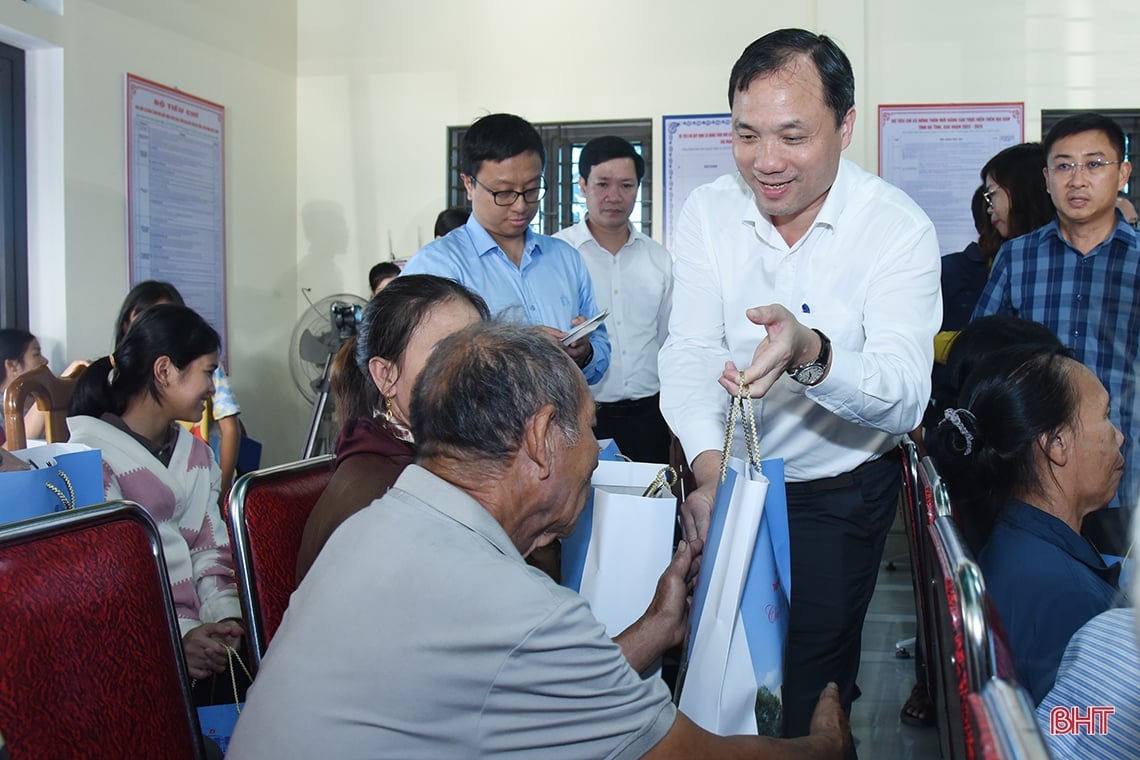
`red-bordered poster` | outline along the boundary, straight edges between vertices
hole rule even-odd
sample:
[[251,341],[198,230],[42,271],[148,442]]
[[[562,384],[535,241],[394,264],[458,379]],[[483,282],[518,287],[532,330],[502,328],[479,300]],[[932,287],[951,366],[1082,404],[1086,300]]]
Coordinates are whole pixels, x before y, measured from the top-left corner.
[[196,310],[226,338],[226,303],[224,129],[225,107],[130,74],[126,76],[127,172],[129,275],[131,285],[151,278],[175,283],[188,305]]
[[979,172],[986,162],[999,151],[1024,140],[1024,103],[972,103],[968,104],[879,105],[879,176],[902,189],[921,206],[934,223],[943,254],[960,251],[977,238],[970,208],[972,195],[981,183]]

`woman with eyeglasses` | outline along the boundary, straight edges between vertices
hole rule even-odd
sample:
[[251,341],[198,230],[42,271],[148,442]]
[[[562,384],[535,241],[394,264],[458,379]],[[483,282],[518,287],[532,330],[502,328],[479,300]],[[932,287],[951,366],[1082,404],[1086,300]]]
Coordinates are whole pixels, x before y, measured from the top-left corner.
[[991,264],[998,247],[1007,240],[1023,235],[1049,222],[1055,214],[1054,206],[1045,185],[1043,172],[1046,164],[1045,152],[1040,143],[1032,142],[1012,146],[1001,151],[987,162],[980,173],[985,189],[984,194],[991,221],[1000,236],[996,246],[987,255],[987,270]]
[[983,183],[973,195],[972,209],[979,238],[962,252],[945,256],[942,261],[942,285],[944,312],[941,331],[936,338],[936,361],[942,363],[957,331],[967,324],[984,286],[998,250],[1005,241],[1025,234],[1049,222],[1054,216],[1054,207],[1044,183],[1045,153],[1039,142],[1014,145],[999,152],[984,165],[979,175]]

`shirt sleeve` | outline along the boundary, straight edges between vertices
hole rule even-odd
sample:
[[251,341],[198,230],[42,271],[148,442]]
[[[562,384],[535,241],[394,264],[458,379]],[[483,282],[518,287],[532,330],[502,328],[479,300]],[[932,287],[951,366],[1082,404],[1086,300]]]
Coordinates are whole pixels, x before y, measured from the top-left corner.
[[[194,584],[200,603],[200,618],[202,622],[217,622],[225,618],[242,618],[236,586],[232,551],[226,526],[221,517],[217,502],[220,489],[221,473],[211,454],[208,475],[204,475],[193,486],[192,498],[198,499],[207,498],[200,525],[195,535],[187,536]],[[196,439],[191,444],[205,447],[204,443]]]
[[997,314],[1010,315],[1014,313],[1011,302],[1010,291],[1010,264],[1011,246],[1007,241],[1001,248],[995,258],[994,264],[977,304],[971,317],[971,321],[980,317]]
[[659,678],[642,679],[633,669],[579,596],[560,604],[510,653],[487,695],[477,744],[487,756],[521,755],[554,758],[639,758],[668,734],[677,715],[667,688]]
[[240,414],[241,410],[235,396],[224,368],[219,364],[213,374],[215,390],[212,402],[212,413],[215,420],[233,416]]
[[930,398],[933,357],[933,339],[941,323],[940,253],[933,225],[927,222],[905,237],[886,240],[874,260],[875,270],[863,312],[864,346],[858,351],[833,345],[831,368],[823,382],[806,390],[808,398],[847,421],[896,435],[913,431],[920,423]]
[[[591,360],[582,370],[588,384],[593,385],[601,381],[609,367],[611,348],[606,327],[604,323],[590,335],[590,342],[593,349]],[[588,271],[578,252],[574,249],[574,270],[578,286],[579,314],[588,318],[597,315],[600,310],[597,305],[592,282]]]
[[672,300],[673,304],[668,324],[668,336],[658,358],[661,393],[661,410],[669,426],[678,437],[690,462],[705,450],[719,450],[723,447],[725,418],[729,397],[717,381],[730,355],[726,344],[723,300],[719,278],[713,267],[710,252],[712,248],[705,219],[691,198],[683,207],[676,234]]
[[668,335],[669,321],[672,308],[674,281],[672,270],[672,259],[667,254],[663,260],[663,265],[665,277],[665,290],[659,306],[657,319],[658,335],[658,346],[664,345]]

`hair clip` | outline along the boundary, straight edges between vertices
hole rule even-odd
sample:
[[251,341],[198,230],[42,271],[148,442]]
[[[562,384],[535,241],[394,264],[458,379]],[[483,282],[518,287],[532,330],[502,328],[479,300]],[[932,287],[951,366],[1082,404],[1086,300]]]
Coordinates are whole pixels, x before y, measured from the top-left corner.
[[944,413],[944,418],[952,424],[965,440],[965,447],[962,453],[963,456],[969,456],[973,450],[973,446],[974,436],[970,433],[962,419],[963,415],[968,416],[976,427],[976,420],[968,409],[959,409],[947,408]]

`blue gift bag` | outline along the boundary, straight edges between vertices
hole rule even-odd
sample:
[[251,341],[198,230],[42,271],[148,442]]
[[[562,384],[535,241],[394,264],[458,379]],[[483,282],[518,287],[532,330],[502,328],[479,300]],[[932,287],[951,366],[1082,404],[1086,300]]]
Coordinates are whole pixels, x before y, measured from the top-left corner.
[[791,585],[789,537],[783,459],[757,461],[757,435],[748,398],[735,399],[726,432],[732,432],[737,414],[743,411],[749,462],[729,456],[730,434],[722,458],[723,476],[716,495],[691,608],[689,645],[678,704],[688,717],[707,731],[723,735],[740,734],[780,735],[782,726],[782,677]]
[[101,451],[78,444],[51,444],[12,452],[17,457],[33,465],[33,469],[0,473],[0,522],[11,522],[40,516],[68,509],[102,503],[104,498]]
[[224,754],[227,749],[239,716],[241,706],[245,703],[235,704],[234,703],[199,707],[197,709],[202,734],[219,745]]

